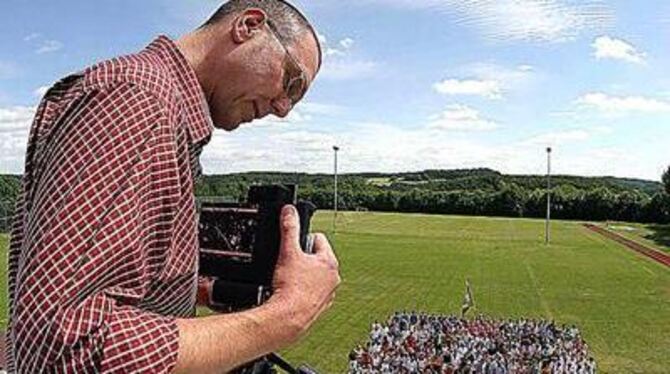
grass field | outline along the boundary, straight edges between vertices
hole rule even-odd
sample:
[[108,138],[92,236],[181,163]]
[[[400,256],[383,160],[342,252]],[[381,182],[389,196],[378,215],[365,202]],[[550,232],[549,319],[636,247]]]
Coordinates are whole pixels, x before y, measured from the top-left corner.
[[[365,340],[371,321],[384,319],[395,310],[412,309],[436,313],[453,314],[459,311],[466,276],[471,279],[478,312],[501,318],[525,316],[554,319],[558,322],[579,325],[596,358],[602,373],[667,373],[670,360],[670,270],[584,229],[575,222],[554,222],[553,227],[553,243],[549,248],[543,245],[543,221],[535,220],[367,213],[343,213],[339,217],[337,234],[331,236],[340,260],[343,280],[334,306],[299,345],[283,353],[292,362],[308,362],[322,373],[340,373],[346,371],[348,351],[356,344]],[[316,215],[314,226],[327,232],[333,225],[328,212]],[[3,323],[6,310],[6,291],[2,293]],[[4,267],[0,275],[6,278]]]
[[[300,345],[284,353],[292,360],[309,362],[326,373],[344,372],[347,362],[346,355],[355,344],[364,340],[371,321],[385,318],[397,309],[415,309],[438,313],[458,313],[466,277],[471,278],[478,312],[502,318],[525,316],[552,318],[561,323],[577,324],[581,328],[597,359],[602,372],[623,373],[666,373],[670,364],[670,287],[670,270],[585,230],[576,222],[556,222],[553,226],[553,244],[548,248],[543,245],[543,221],[397,214],[347,213],[341,217],[334,241],[340,260],[344,280],[333,308],[315,327],[312,332]],[[317,215],[316,228],[328,229],[333,225],[328,214]]]

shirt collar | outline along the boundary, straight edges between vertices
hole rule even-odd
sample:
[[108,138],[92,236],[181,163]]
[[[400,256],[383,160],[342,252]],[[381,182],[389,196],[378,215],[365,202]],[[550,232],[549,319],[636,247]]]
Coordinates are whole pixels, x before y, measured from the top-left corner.
[[213,125],[209,108],[205,95],[195,73],[195,72],[177,46],[170,38],[164,35],[160,35],[145,49],[156,55],[168,68],[175,81],[178,82],[179,94],[184,103],[187,126],[187,130],[192,143],[201,146],[207,143],[211,137],[213,130]]

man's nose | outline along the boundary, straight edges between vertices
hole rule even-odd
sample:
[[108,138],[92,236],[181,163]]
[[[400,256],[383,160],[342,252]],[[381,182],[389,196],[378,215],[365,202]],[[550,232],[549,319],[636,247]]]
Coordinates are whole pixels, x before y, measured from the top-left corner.
[[283,118],[287,116],[292,108],[292,103],[287,97],[283,97],[272,100],[271,104],[275,115],[281,118]]

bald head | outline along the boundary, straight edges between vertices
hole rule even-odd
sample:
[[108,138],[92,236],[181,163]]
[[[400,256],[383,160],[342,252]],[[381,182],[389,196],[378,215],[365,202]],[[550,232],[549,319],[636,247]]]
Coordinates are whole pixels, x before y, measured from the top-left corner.
[[298,10],[282,0],[230,0],[218,9],[205,24],[198,29],[181,37],[177,42],[178,47],[195,72],[208,102],[211,115],[216,127],[230,131],[243,124],[272,114],[284,118],[303,97],[316,77],[321,64],[321,50],[315,30]]
[[304,37],[305,33],[309,33],[312,37],[317,45],[318,53],[318,68],[320,68],[322,61],[322,53],[318,37],[313,27],[302,13],[292,5],[285,1],[281,0],[229,0],[216,10],[214,14],[203,24],[202,28],[207,28],[216,25],[230,16],[238,15],[248,9],[261,9],[266,13],[276,31],[281,41],[287,45],[295,45]]

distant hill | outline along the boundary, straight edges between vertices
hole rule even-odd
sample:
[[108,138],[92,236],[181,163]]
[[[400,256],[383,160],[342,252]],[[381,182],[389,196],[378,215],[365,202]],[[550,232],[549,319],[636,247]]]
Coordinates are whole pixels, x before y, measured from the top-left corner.
[[[589,177],[562,175],[552,176],[552,184],[559,185],[569,185],[582,189],[586,188],[605,187],[616,191],[635,190],[651,195],[662,191],[663,186],[660,182],[628,178],[620,178],[608,176],[604,177]],[[546,185],[546,176],[520,175],[510,175],[505,177],[511,181],[530,188],[544,188]]]
[[[390,173],[351,173],[339,175],[340,188],[360,187],[366,189],[405,191],[415,189],[446,192],[453,191],[470,190],[497,191],[504,184],[514,183],[520,187],[530,189],[546,189],[546,175],[507,175],[491,169],[482,168],[477,169],[427,170],[416,172]],[[200,182],[198,192],[202,195],[236,195],[245,190],[250,183],[297,183],[304,189],[333,187],[333,174],[280,173],[282,172],[247,172],[222,175],[208,175]],[[562,175],[554,175],[552,179],[552,186],[569,186],[580,189],[606,188],[614,192],[637,191],[650,196],[662,191],[663,187],[660,182],[636,179],[611,177],[589,177]]]

